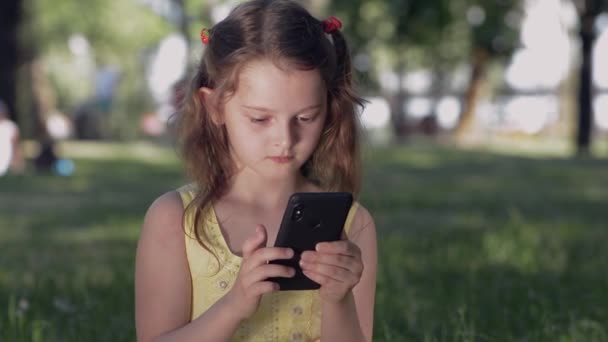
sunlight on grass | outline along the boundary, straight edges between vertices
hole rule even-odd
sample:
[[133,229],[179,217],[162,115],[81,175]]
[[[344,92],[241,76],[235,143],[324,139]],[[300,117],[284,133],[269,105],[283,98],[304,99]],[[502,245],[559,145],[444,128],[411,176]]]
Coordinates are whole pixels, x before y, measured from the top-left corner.
[[508,224],[505,228],[488,232],[483,236],[482,253],[488,261],[489,265],[501,265],[511,267],[515,270],[524,273],[532,273],[542,271],[546,271],[559,274],[564,270],[567,264],[567,250],[560,239],[552,227],[547,227],[542,224]]
[[[575,149],[574,142],[570,140],[565,140],[562,138],[553,138],[529,136],[512,137],[496,135],[488,137],[487,141],[483,142],[483,149],[504,155],[517,156],[548,157],[554,157],[569,158],[575,154]],[[593,141],[591,151],[593,155],[599,158],[604,158],[608,157],[608,142],[605,136],[598,135]],[[478,145],[471,149],[478,150]]]
[[[130,158],[146,163],[155,164],[173,164],[178,160],[176,150],[168,146],[163,148],[154,143],[146,142],[135,142],[127,144],[116,142],[108,142],[65,141],[58,143],[56,149],[60,156],[70,158],[81,159],[110,160]],[[30,157],[36,154],[38,147],[34,141],[25,141],[24,146],[25,154]]]

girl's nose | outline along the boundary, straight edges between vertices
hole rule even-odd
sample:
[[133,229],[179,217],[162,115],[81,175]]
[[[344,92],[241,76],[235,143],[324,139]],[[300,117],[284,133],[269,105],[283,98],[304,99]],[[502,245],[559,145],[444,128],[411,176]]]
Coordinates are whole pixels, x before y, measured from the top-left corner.
[[277,146],[284,148],[289,148],[293,145],[295,138],[295,130],[294,126],[291,122],[288,122],[277,125],[277,134],[275,142]]

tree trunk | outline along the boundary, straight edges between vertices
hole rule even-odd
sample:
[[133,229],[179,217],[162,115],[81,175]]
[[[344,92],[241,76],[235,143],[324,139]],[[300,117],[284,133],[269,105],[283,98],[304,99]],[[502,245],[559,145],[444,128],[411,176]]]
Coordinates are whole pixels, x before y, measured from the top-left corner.
[[19,117],[16,104],[17,74],[19,53],[18,44],[18,30],[21,17],[21,9],[22,1],[18,0],[4,0],[0,2],[0,96],[0,100],[6,103],[9,111],[10,118],[19,124]]
[[405,100],[406,96],[403,87],[403,77],[405,73],[405,63],[402,57],[400,59],[397,66],[397,75],[398,79],[397,86],[397,90],[396,94],[392,97],[391,106],[391,114],[392,122],[396,140],[399,141],[403,141],[407,135],[407,127],[405,118],[404,105]]
[[49,115],[56,110],[56,96],[54,90],[51,85],[46,74],[42,60],[35,60],[28,63],[30,80],[32,91],[32,104],[35,109],[33,117],[34,121],[34,135],[37,141],[42,141],[51,140],[52,138],[49,133],[46,123]]
[[459,120],[454,132],[454,135],[457,140],[462,141],[465,135],[469,132],[474,121],[474,116],[478,99],[482,84],[485,79],[486,70],[489,54],[483,49],[478,48],[474,50],[472,55],[471,70],[471,74],[468,88],[465,94],[463,109],[459,118]]
[[592,124],[593,120],[592,105],[592,49],[595,38],[594,27],[595,17],[591,15],[586,15],[581,18],[581,28],[579,35],[581,42],[581,62],[578,99],[578,108],[579,112],[578,119],[578,127],[576,140],[577,148],[578,155],[588,155],[590,151],[591,140],[592,136]]

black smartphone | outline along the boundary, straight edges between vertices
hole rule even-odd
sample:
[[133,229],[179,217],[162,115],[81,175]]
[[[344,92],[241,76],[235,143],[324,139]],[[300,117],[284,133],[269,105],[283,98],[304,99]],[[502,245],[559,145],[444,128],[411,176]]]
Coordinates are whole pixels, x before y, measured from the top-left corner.
[[296,274],[293,278],[278,277],[268,279],[279,284],[281,290],[306,290],[317,289],[321,286],[304,275],[299,265],[301,253],[307,250],[314,250],[317,243],[340,240],[346,219],[353,201],[352,193],[345,192],[314,192],[306,193],[302,192],[292,194],[285,209],[277,237],[275,243],[275,247],[286,247],[294,249],[294,258],[283,260],[274,260],[270,262],[285,265],[295,268]]

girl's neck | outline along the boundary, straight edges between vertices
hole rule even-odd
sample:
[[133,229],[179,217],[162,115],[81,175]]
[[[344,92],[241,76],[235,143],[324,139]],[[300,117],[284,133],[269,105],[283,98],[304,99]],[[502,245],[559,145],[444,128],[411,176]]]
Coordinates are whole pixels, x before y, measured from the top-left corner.
[[243,203],[247,203],[259,208],[265,208],[270,209],[285,206],[290,195],[295,192],[304,191],[314,191],[314,189],[306,178],[300,174],[294,175],[295,176],[281,181],[271,180],[266,181],[262,179],[250,177],[245,174],[239,174],[230,183],[226,197]]

